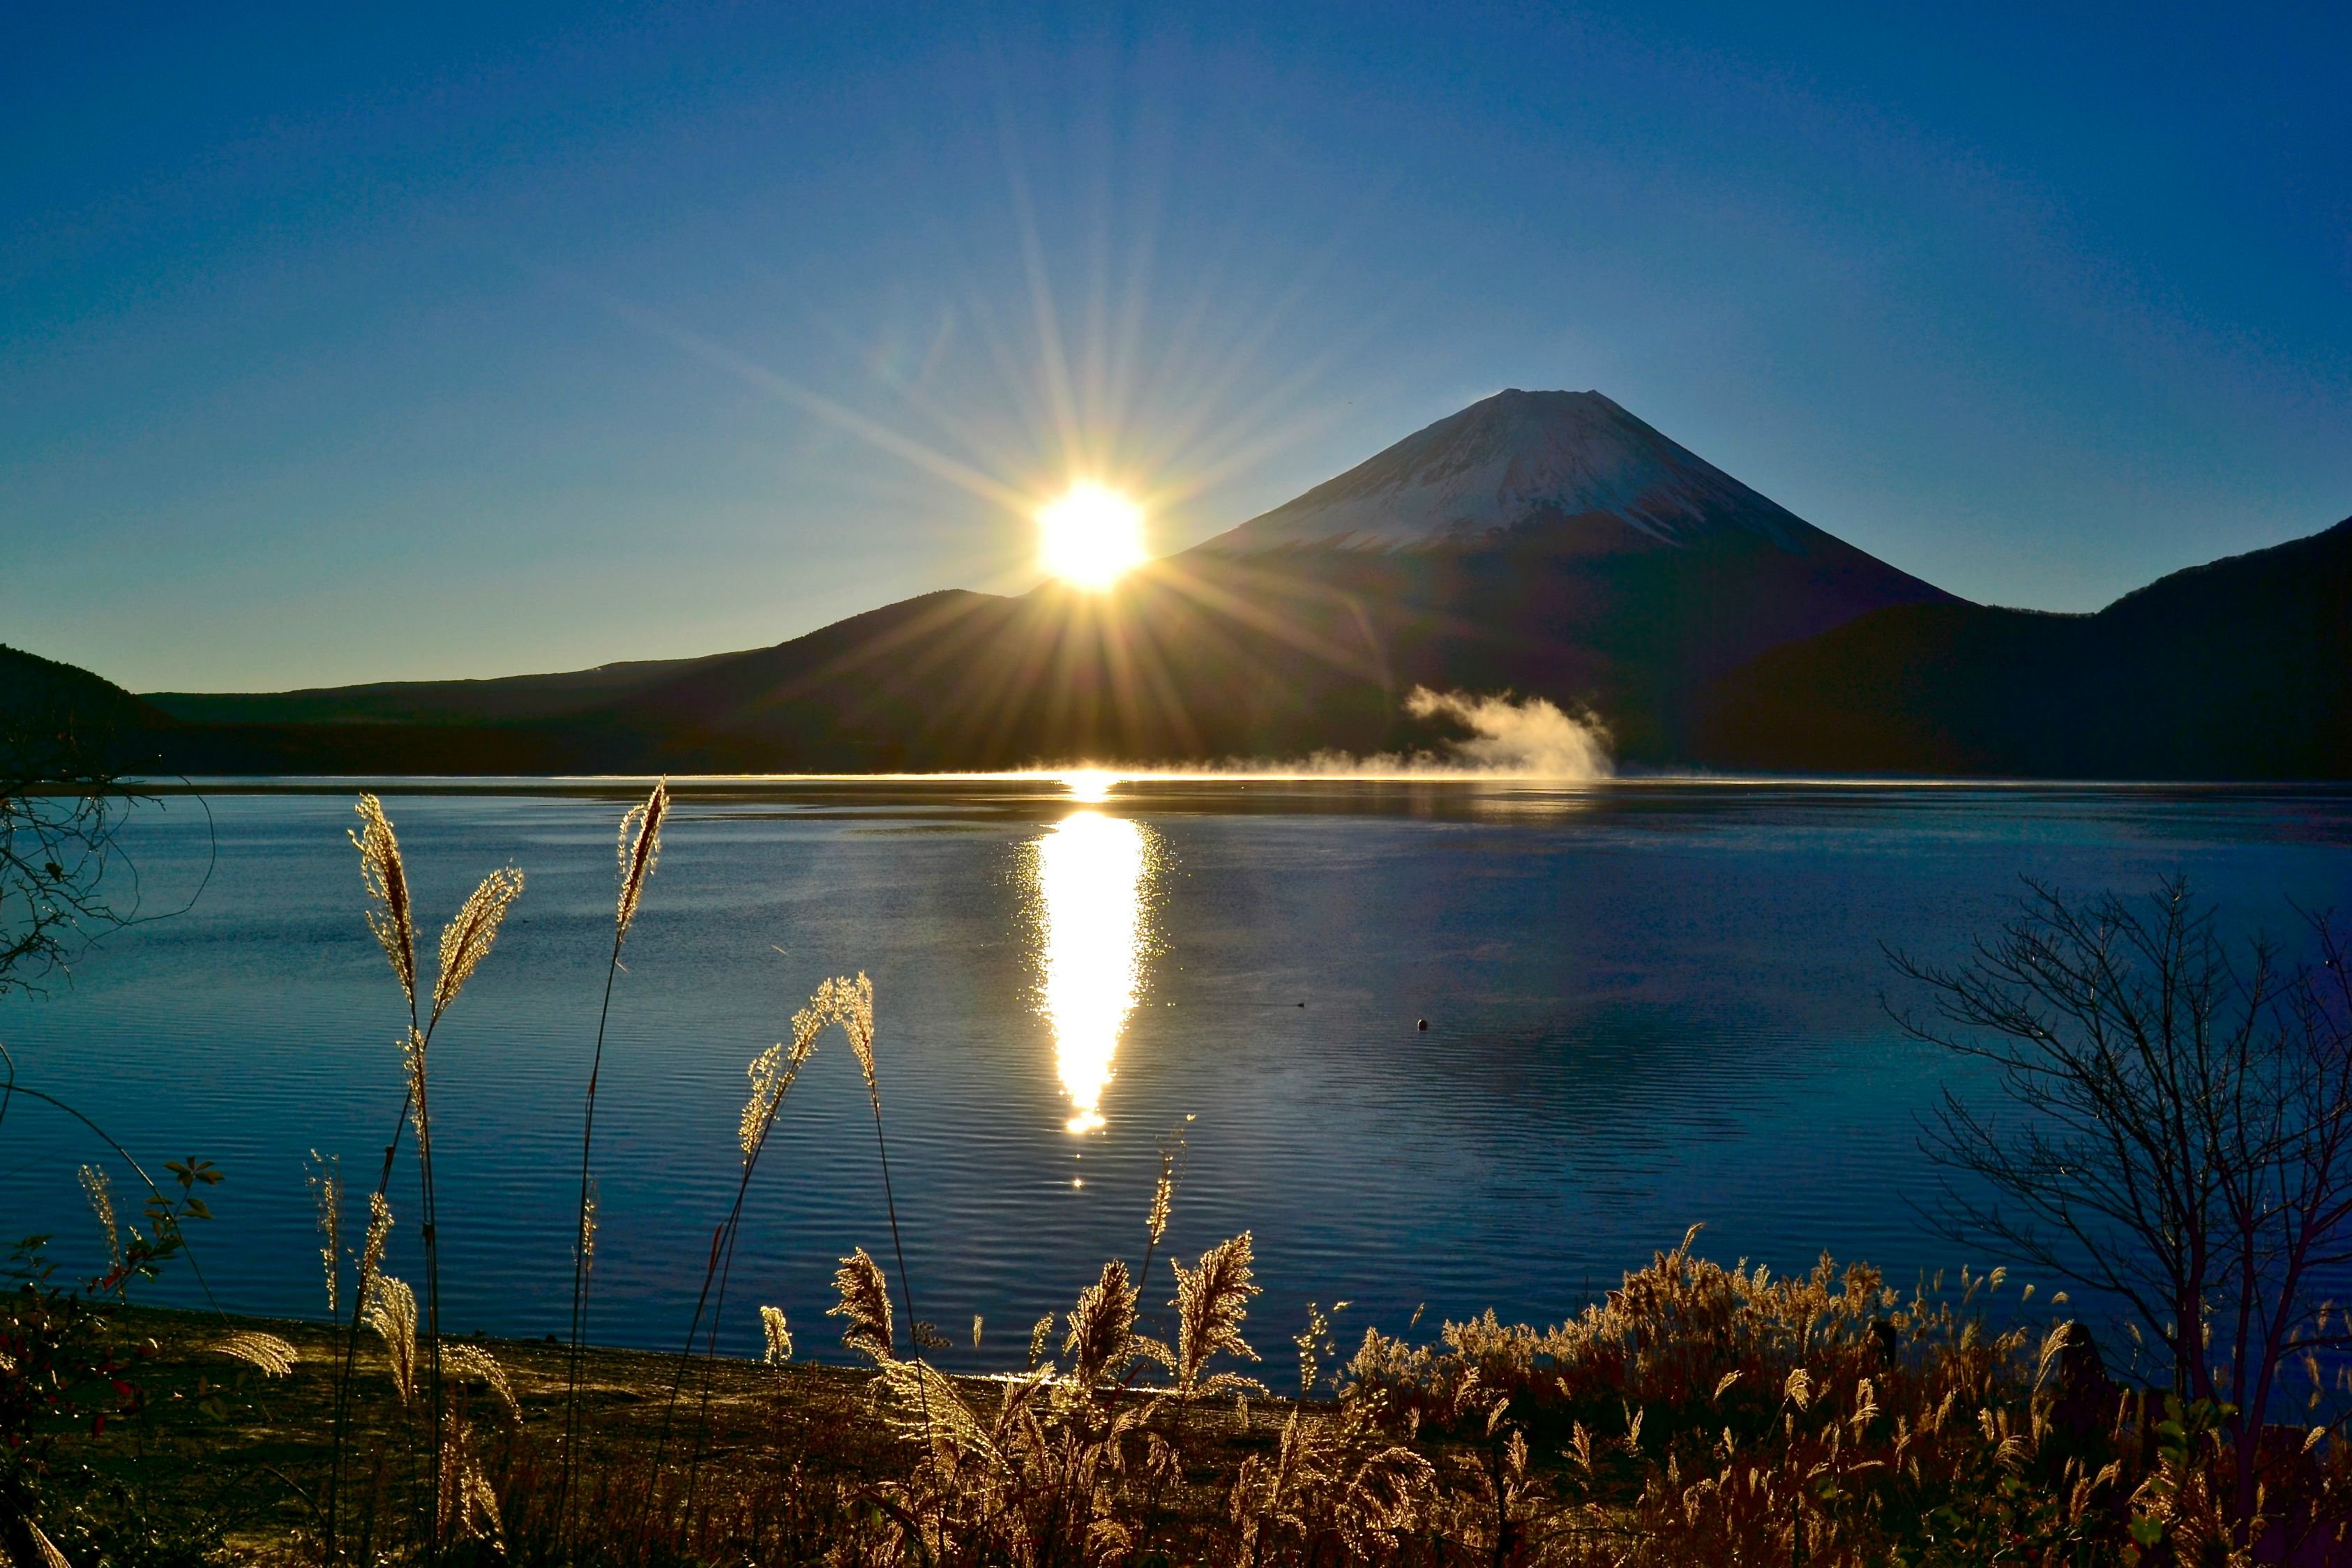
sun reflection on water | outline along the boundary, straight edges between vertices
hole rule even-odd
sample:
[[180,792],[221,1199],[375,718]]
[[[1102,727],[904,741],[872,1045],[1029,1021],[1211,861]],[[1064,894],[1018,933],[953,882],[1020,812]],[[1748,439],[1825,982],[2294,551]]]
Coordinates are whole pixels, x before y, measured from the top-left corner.
[[1119,1039],[1136,1004],[1154,944],[1150,921],[1150,886],[1159,860],[1156,836],[1139,823],[1081,809],[1059,823],[1033,845],[1039,969],[1039,1008],[1054,1032],[1058,1077],[1076,1113],[1065,1123],[1071,1133],[1083,1133],[1106,1125],[1099,1110]]

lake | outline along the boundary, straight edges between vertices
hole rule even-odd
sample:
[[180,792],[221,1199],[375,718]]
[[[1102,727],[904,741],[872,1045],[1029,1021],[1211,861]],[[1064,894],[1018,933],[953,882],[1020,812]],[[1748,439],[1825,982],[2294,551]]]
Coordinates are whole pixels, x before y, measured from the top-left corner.
[[[1139,1263],[1160,1142],[1181,1125],[1188,1144],[1170,1243],[1185,1256],[1249,1228],[1264,1289],[1248,1331],[1278,1386],[1307,1302],[1349,1301],[1340,1334],[1478,1312],[1554,1321],[1703,1221],[1702,1252],[1800,1269],[1825,1248],[1890,1271],[1994,1264],[1930,1233],[1914,1205],[1935,1190],[1915,1121],[1944,1085],[1983,1087],[1893,1027],[1880,1001],[1904,997],[1881,944],[1945,960],[2003,918],[2028,876],[2071,889],[2139,891],[2184,871],[2234,927],[2294,935],[2294,909],[2352,904],[2352,793],[2324,789],[1981,787],[1633,782],[1559,790],[1501,781],[687,781],[614,993],[599,1121],[600,1211],[593,1337],[643,1347],[677,1343],[737,1179],[744,1068],[827,974],[871,973],[888,1152],[917,1310],[958,1341],[953,1365],[1019,1365],[1034,1318],[1066,1306],[1112,1255]],[[231,1310],[324,1315],[307,1153],[339,1155],[351,1187],[369,1185],[402,1098],[400,994],[362,921],[350,788],[218,784],[140,810],[125,836],[151,913],[199,895],[187,912],[112,934],[46,995],[0,1002],[0,1031],[24,1082],[71,1100],[149,1164],[197,1153],[227,1173],[194,1239],[213,1292]],[[612,931],[614,829],[640,784],[384,784],[430,940],[482,875],[511,861],[529,887],[432,1047],[446,1327],[531,1336],[566,1327],[581,1102]],[[726,1310],[725,1343],[753,1351],[761,1302],[785,1310],[805,1357],[840,1359],[826,1308],[835,1259],[862,1244],[897,1278],[864,1082],[837,1029],[793,1087],[753,1185]],[[56,1230],[58,1255],[81,1274],[101,1255],[74,1169],[102,1152],[67,1119],[19,1097],[0,1123],[0,1230]],[[403,1148],[390,1268],[417,1279],[415,1168]],[[197,1299],[178,1268],[157,1299]],[[1146,1301],[1172,1293],[1160,1263]]]

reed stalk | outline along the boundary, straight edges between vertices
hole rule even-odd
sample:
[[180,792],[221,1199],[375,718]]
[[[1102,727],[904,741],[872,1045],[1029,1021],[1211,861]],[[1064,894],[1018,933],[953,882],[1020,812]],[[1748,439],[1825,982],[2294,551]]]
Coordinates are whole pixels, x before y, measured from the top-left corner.
[[917,1384],[923,1423],[926,1458],[932,1473],[932,1490],[939,1490],[938,1464],[928,1377],[919,1373],[923,1364],[920,1320],[917,1318],[911,1295],[911,1281],[906,1265],[883,1129],[874,1045],[875,1034],[873,988],[869,977],[861,970],[845,994],[841,1020],[856,1054],[868,1092],[890,1230],[907,1320],[910,1352],[919,1370]]
[[908,1321],[910,1349],[921,1350],[903,1249],[884,1134],[874,1047],[873,986],[862,971],[853,982],[846,983],[841,1020],[856,1055],[868,1092],[886,1200],[886,1207],[900,1278],[900,1292]]
[[430,1488],[426,1559],[428,1563],[437,1561],[444,1506],[443,1496],[444,1396],[438,1310],[438,1270],[436,1217],[432,1161],[426,1067],[427,1038],[412,1031],[414,1097],[415,1115],[417,1162],[422,1199],[420,1230],[426,1277],[426,1342],[431,1432]]
[[[413,904],[394,830],[376,796],[363,793],[355,807],[364,826],[349,835],[360,856],[363,888],[372,906],[364,912],[368,928],[386,954],[407,1005],[411,1035],[417,1024]],[[354,1298],[342,1363],[338,1375],[322,1547],[322,1563],[331,1564],[336,1555],[342,1468],[349,1436],[350,1396],[368,1290],[364,1266]],[[386,1196],[400,1139],[413,1110],[414,1080],[407,1084],[393,1133],[386,1142],[373,1201],[381,1202]]]
[[[784,1099],[825,1027],[838,1018],[850,982],[828,978],[791,1021],[792,1043],[776,1042],[753,1059],[746,1070],[752,1089],[739,1121],[738,1142],[740,1163],[738,1188],[728,1215],[715,1232],[701,1289],[672,1384],[653,1458],[654,1484],[657,1485],[677,1404],[716,1283],[721,1304],[748,1189]],[[688,1470],[688,1497],[689,1505],[702,1452],[699,1438]],[[713,1310],[709,1353],[715,1359],[719,1316]],[[710,1371],[706,1368],[701,1401],[706,1428]]]
[[[437,951],[438,967],[428,1009],[419,1007],[413,902],[396,836],[376,796],[363,793],[356,807],[364,826],[349,835],[361,858],[362,884],[371,904],[364,916],[400,983],[410,1017],[403,1046],[407,1089],[394,1131],[387,1142],[374,1198],[385,1197],[394,1164],[402,1125],[415,1123],[421,1194],[420,1236],[426,1270],[425,1318],[433,1447],[427,1536],[427,1562],[437,1561],[440,1533],[443,1408],[438,1300],[437,1211],[432,1171],[427,1068],[430,1044],[439,1021],[491,947],[508,910],[523,890],[524,876],[511,866],[491,872],[442,931]],[[365,1279],[357,1294],[338,1388],[322,1559],[331,1563],[335,1556],[340,1481],[349,1431],[350,1386],[356,1363],[358,1331],[367,1309]]]
[[[324,1514],[322,1563],[331,1563],[335,1555],[341,1475],[349,1432],[349,1398],[367,1299],[370,1272],[364,1253],[353,1297],[342,1359],[338,1372],[331,1437],[331,1462]],[[382,1203],[385,1198],[400,1138],[409,1120],[411,1099],[404,1094],[392,1136],[386,1142],[379,1178],[373,1192],[373,1203]]]
[[1176,1189],[1181,1184],[1188,1148],[1185,1130],[1195,1118],[1189,1112],[1160,1141],[1158,1151],[1158,1168],[1151,1202],[1147,1217],[1147,1248],[1135,1281],[1139,1295],[1149,1290],[1151,1265],[1170,1223]]
[[660,849],[660,831],[669,806],[666,778],[658,780],[646,802],[625,814],[618,835],[619,888],[613,940],[585,1097],[578,1209],[574,1230],[575,1259],[566,1379],[563,1449],[558,1496],[559,1530],[568,1534],[572,1485],[575,1475],[579,1426],[578,1390],[583,1352],[590,1268],[593,1137],[602,1059],[611,1004],[625,940],[633,923],[646,882],[654,871]]

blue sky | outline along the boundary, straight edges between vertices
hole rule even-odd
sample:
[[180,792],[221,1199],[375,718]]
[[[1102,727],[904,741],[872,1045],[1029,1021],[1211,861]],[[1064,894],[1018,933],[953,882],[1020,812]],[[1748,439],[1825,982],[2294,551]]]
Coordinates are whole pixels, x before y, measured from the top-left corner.
[[238,689],[554,668],[764,644],[928,588],[1033,584],[1028,505],[1085,471],[1150,494],[1160,550],[1219,532],[1500,386],[1597,388],[1809,520],[1944,587],[1990,602],[2087,610],[2168,570],[2314,531],[2352,512],[2352,8],[1738,7],[667,7],[632,12],[578,6],[130,12],[58,6],[16,18],[0,76],[0,639],[95,668],[135,689]]

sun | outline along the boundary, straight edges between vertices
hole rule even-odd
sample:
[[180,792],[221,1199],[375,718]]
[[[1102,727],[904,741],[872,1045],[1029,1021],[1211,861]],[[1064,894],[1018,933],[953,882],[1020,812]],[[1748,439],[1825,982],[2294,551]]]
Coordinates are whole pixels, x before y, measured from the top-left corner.
[[1145,562],[1141,508],[1122,494],[1093,482],[1080,481],[1036,514],[1041,532],[1040,559],[1046,571],[1075,585],[1096,590],[1108,588],[1129,570]]

